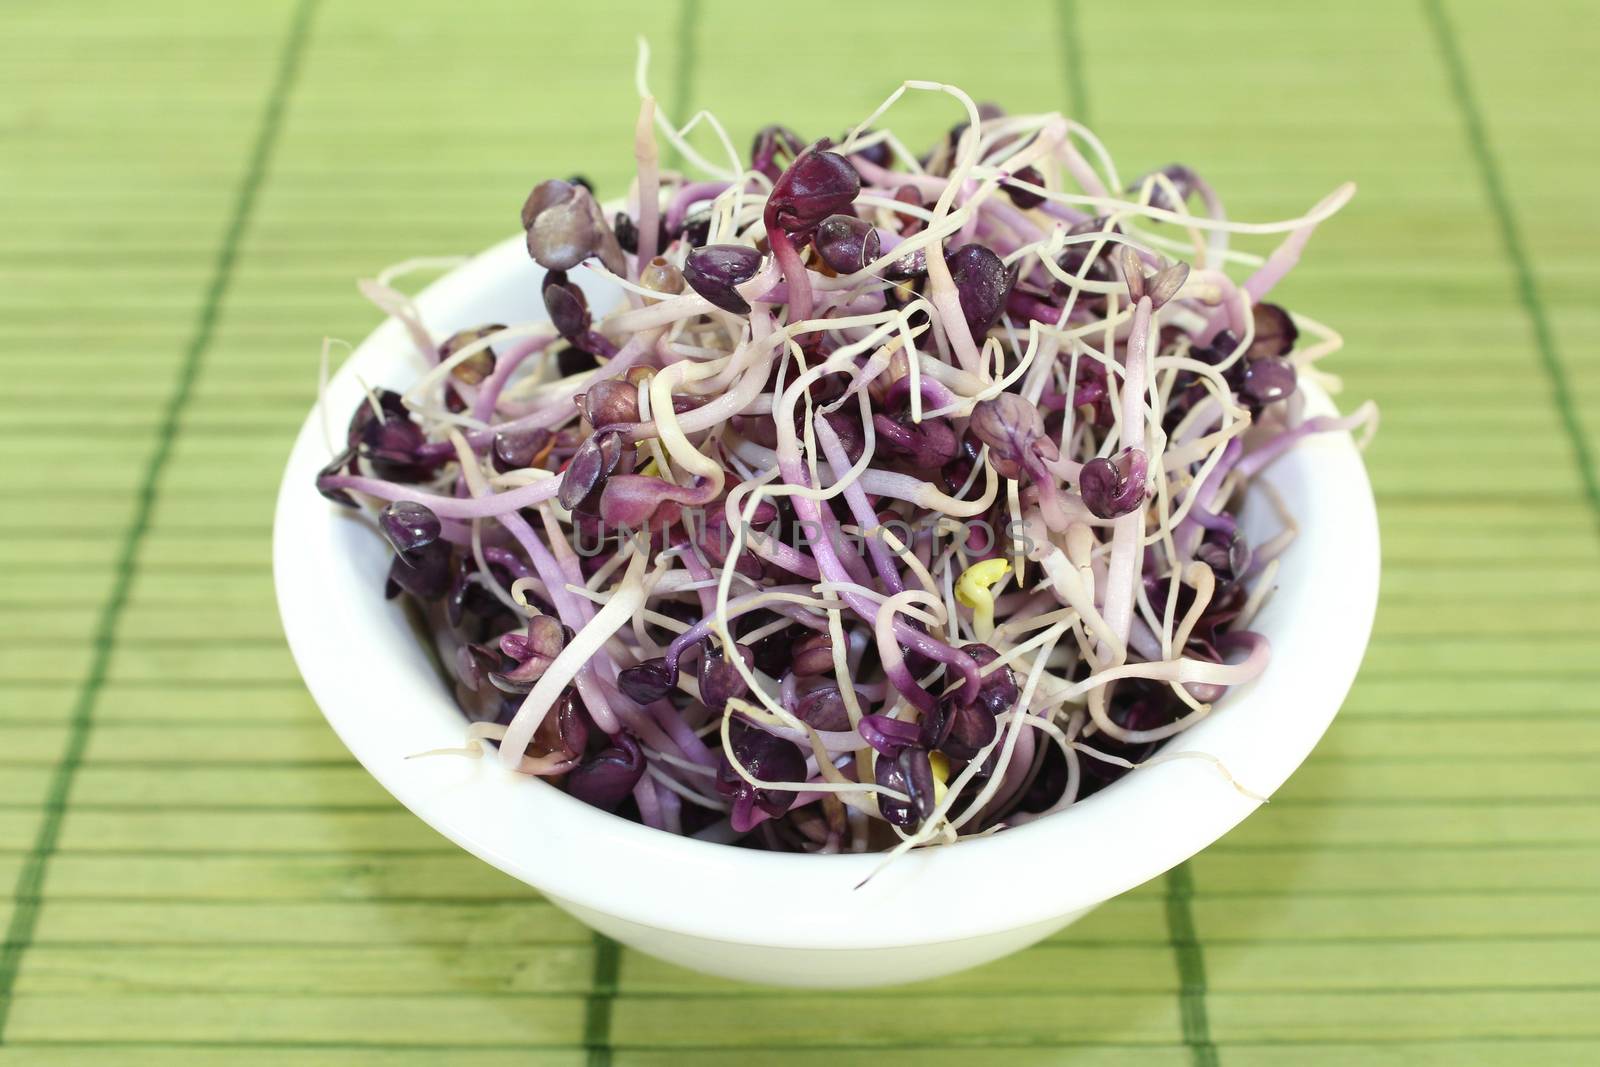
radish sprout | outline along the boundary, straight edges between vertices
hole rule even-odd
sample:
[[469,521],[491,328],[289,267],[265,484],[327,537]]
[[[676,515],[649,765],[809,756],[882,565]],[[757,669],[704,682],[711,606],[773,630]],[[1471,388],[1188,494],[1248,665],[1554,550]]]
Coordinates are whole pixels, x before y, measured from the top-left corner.
[[[1268,485],[1278,533],[1256,546],[1241,536],[1239,506],[1264,469],[1310,434],[1375,428],[1371,404],[1346,417],[1304,416],[1300,380],[1338,386],[1318,365],[1343,343],[1329,326],[1265,301],[1355,187],[1343,184],[1298,218],[1259,224],[1230,219],[1218,191],[1187,166],[1171,165],[1125,183],[1099,139],[1061,114],[1009,116],[940,82],[906,81],[837,144],[774,125],[757,132],[747,161],[709,112],[676,127],[650,92],[641,48],[634,181],[608,215],[582,179],[539,181],[521,211],[548,318],[440,333],[396,282],[407,273],[457,261],[412,259],[360,285],[430,362],[404,393],[369,389],[317,485],[332,502],[368,511],[393,552],[386,592],[420,611],[468,724],[462,756],[495,751],[505,768],[544,779],[587,803],[669,832],[778,851],[898,853],[1061,814],[1137,767],[1206,754],[1161,748],[1269,667],[1268,641],[1250,629],[1298,527]],[[883,123],[912,93],[949,98],[956,126],[919,156]],[[626,299],[609,315],[592,314],[574,271],[621,290]],[[687,139],[699,127],[719,148],[705,157]],[[1256,252],[1235,246],[1258,236],[1278,241]]]

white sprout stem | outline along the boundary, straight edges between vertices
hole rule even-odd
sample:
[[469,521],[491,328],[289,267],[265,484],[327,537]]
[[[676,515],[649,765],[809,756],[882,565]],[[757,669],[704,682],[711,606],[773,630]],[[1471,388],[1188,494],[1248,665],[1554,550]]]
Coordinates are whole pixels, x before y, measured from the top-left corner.
[[[1104,662],[1112,662],[1112,648],[1126,645],[1131,625],[1137,557],[1142,548],[1145,510],[1142,504],[1114,521],[1104,609],[1105,620],[1110,629]],[[1143,416],[1145,363],[1150,331],[1152,306],[1150,296],[1140,296],[1135,309],[1132,332],[1128,341],[1123,394],[1122,423],[1126,446],[1137,449],[1143,446],[1142,435],[1134,436],[1135,428],[1142,429],[1146,421]]]
[[604,644],[646,602],[642,579],[647,558],[643,552],[634,554],[619,588],[602,608],[573,638],[539,678],[515,714],[501,743],[500,754],[502,761],[511,767],[519,763],[541,722],[563,690]]
[[636,279],[656,255],[660,211],[659,156],[654,134],[655,99],[646,94],[642,100],[635,136],[635,157],[637,166],[639,203],[638,207]]

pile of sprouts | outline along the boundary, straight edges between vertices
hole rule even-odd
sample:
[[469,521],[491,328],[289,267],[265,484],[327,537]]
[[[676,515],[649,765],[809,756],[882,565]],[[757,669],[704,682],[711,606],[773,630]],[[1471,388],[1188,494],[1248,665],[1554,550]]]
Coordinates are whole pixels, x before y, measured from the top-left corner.
[[[1280,504],[1281,533],[1252,546],[1239,531],[1238,508],[1259,473],[1306,435],[1374,425],[1370,406],[1347,418],[1304,415],[1299,383],[1341,342],[1329,328],[1264,300],[1295,264],[1313,231],[1353,195],[1345,184],[1298,219],[1256,225],[1229,220],[1216,189],[1180,164],[1126,180],[1091,131],[1059,114],[1010,116],[947,85],[909,81],[837,142],[766,126],[743,155],[708,113],[680,129],[657,111],[641,66],[636,178],[622,203],[604,209],[583,179],[540,181],[521,212],[548,317],[438,334],[393,282],[418,260],[362,284],[365,293],[402,323],[430,368],[403,393],[371,389],[317,486],[329,499],[369,513],[394,552],[386,592],[416,606],[467,721],[467,755],[491,755],[590,804],[669,832],[775,850],[829,853],[906,849],[998,830],[1062,811],[1138,767],[1268,666],[1268,641],[1250,628],[1296,528]],[[882,122],[905,93],[945,94],[960,106],[960,123],[919,155]],[[1241,234],[1279,238],[1264,258],[1231,247]],[[706,158],[685,136],[703,123],[721,150]],[[687,174],[662,166],[663,140],[686,162]],[[589,295],[616,293],[616,309],[598,315]]]

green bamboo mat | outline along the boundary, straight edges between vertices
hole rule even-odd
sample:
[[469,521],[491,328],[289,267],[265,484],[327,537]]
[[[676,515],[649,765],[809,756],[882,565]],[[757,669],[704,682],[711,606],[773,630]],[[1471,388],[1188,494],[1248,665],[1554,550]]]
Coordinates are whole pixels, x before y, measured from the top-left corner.
[[[1600,447],[1595,177],[1600,171],[1600,26],[1592,4],[1012,4],[668,3],[640,7],[463,0],[425,10],[371,0],[47,4],[14,0],[0,12],[0,441],[15,460],[0,511],[0,886],[0,1064],[326,1063],[951,1064],[1230,1065],[1600,1062],[1600,612],[1600,501],[1592,456]],[[970,974],[883,993],[792,994],[704,979],[616,948],[434,834],[388,799],[345,754],[304,693],[278,631],[268,563],[270,509],[281,461],[312,392],[319,337],[361,338],[374,323],[351,279],[410,254],[471,252],[506,234],[533,179],[579,172],[615,191],[628,173],[634,33],[654,41],[656,91],[676,115],[713,106],[741,139],[765,120],[833,134],[905,76],[948,80],[1019,109],[1060,106],[1090,120],[1131,173],[1180,158],[1210,177],[1241,217],[1286,217],[1349,177],[1362,193],[1315,241],[1285,300],[1345,329],[1348,397],[1378,399],[1386,421],[1370,460],[1384,524],[1386,587],[1369,660],[1338,726],[1276,801],[1203,855],[1033,950]],[[924,100],[900,121],[927,136],[954,119]]]

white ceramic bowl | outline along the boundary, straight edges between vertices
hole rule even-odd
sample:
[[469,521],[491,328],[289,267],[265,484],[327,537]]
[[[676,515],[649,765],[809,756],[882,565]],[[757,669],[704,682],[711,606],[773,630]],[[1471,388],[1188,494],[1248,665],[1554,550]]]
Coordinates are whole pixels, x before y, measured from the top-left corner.
[[[309,415],[287,465],[276,512],[273,567],[288,642],[311,692],[341,739],[379,782],[422,819],[475,855],[528,883],[583,921],[636,949],[706,972],[759,982],[832,987],[902,982],[941,975],[1000,957],[1049,935],[1105,901],[1166,871],[1218,839],[1257,807],[1202,760],[1181,760],[1143,769],[1060,814],[1000,834],[908,854],[857,890],[880,857],[771,854],[679,838],[594,810],[541,781],[504,771],[494,759],[405,758],[420,751],[461,745],[464,721],[398,606],[381,597],[389,553],[371,526],[319,497],[313,479],[329,457],[318,408]],[[1228,695],[1214,715],[1173,741],[1174,749],[1214,754],[1244,785],[1265,796],[1278,789],[1326,731],[1354,678],[1369,636],[1378,590],[1379,552],[1373,497],[1358,451],[1343,433],[1310,438],[1266,473],[1298,519],[1302,533],[1283,558],[1278,587],[1255,624],[1272,642],[1272,662],[1261,679]],[[529,261],[520,236],[489,250],[431,286],[417,302],[435,336],[491,321],[524,321],[542,316],[539,267]],[[395,321],[387,321],[365,340],[335,376],[327,393],[328,421],[337,435],[362,394],[357,380],[404,389],[423,366]],[[1243,518],[1252,541],[1277,531],[1270,508],[1255,500]],[[1307,386],[1310,412],[1333,411],[1327,396]],[[619,294],[591,287],[590,302],[604,310]]]

